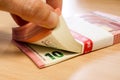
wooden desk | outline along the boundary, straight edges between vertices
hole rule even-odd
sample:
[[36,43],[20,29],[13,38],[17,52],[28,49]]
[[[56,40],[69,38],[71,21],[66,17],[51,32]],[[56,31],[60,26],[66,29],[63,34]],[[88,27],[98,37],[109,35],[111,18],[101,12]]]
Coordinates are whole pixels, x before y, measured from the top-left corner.
[[[74,58],[55,65],[42,69],[37,68],[32,61],[17,48],[11,42],[11,28],[15,26],[17,26],[8,13],[0,11],[0,80],[120,80],[120,44],[115,45],[107,48],[95,51],[85,55],[79,56]],[[72,15],[77,13],[81,13],[85,12],[92,11],[96,10],[106,12],[120,16],[120,0],[64,0],[63,9],[63,15],[65,16]]]

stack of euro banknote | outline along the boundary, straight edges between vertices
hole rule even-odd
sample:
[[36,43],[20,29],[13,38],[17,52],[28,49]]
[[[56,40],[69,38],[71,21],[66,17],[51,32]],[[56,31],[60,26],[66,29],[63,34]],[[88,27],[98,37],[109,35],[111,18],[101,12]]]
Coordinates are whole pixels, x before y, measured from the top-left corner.
[[75,15],[65,18],[64,18],[61,16],[58,24],[57,27],[51,30],[43,28],[32,23],[29,23],[20,27],[13,28],[13,41],[17,47],[29,57],[39,68],[43,68],[63,61],[74,57],[79,55],[88,53],[92,51],[96,50],[119,43],[120,41],[120,17],[109,14],[96,11],[97,12],[92,12],[81,15]]

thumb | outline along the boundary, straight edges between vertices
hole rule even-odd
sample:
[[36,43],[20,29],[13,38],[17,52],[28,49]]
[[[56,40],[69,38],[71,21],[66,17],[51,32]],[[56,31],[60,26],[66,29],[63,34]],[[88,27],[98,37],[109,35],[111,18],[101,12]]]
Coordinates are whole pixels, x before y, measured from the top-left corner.
[[13,14],[15,14],[19,16],[23,19],[27,21],[32,22],[40,26],[47,28],[53,28],[57,25],[58,21],[58,16],[50,6],[45,3],[41,0],[24,0],[26,1],[22,0],[17,1],[19,0],[1,0],[5,2],[2,4],[6,4],[4,8],[4,5],[2,9],[6,11],[8,11]]

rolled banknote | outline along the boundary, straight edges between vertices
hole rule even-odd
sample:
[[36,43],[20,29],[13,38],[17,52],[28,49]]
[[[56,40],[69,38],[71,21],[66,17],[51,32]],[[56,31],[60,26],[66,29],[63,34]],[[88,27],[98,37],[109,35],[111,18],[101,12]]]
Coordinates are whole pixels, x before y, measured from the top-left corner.
[[[17,28],[13,29],[13,37],[14,40],[13,41],[19,49],[20,48],[39,68],[44,68],[44,67],[52,65],[63,61],[74,57],[82,54],[86,53],[112,45],[120,42],[120,23],[119,21],[120,17],[110,15],[105,13],[99,12],[90,12],[92,13],[87,13],[83,15],[77,16],[70,16],[69,18],[65,18],[65,22],[66,22],[68,28],[64,28],[67,26],[63,26],[63,29],[60,30],[67,29],[69,28],[69,30],[68,30],[71,34],[66,36],[66,34],[64,32],[60,33],[65,35],[65,36],[63,39],[63,37],[59,36],[60,34],[55,35],[59,37],[57,40],[61,39],[64,40],[64,38],[67,38],[67,40],[69,35],[70,36],[72,35],[73,39],[81,46],[79,47],[81,51],[79,52],[70,52],[58,49],[51,48],[45,47],[38,45],[31,44],[17,41],[16,40],[20,38],[16,36],[16,34],[22,36],[26,39],[27,34],[25,35],[21,32],[19,32],[20,29],[22,32],[21,28]],[[67,43],[63,41],[63,43],[59,43],[61,44],[65,44],[66,45]],[[32,27],[31,33],[33,29],[34,34],[34,27]],[[49,32],[45,34],[50,34],[48,33],[50,32],[49,30],[45,32]],[[67,48],[72,48],[71,45]],[[18,29],[18,32],[17,31],[14,31],[16,29]],[[68,42],[70,42],[72,40],[68,40]],[[27,31],[23,32],[26,33]],[[75,44],[73,43],[72,43],[73,45]],[[52,38],[55,39],[57,38]],[[42,31],[41,29],[40,31]],[[45,35],[47,36],[49,35]],[[22,39],[21,37],[20,39]],[[43,30],[44,32],[44,29]],[[17,37],[14,37],[15,36]],[[57,46],[57,43],[56,44]]]

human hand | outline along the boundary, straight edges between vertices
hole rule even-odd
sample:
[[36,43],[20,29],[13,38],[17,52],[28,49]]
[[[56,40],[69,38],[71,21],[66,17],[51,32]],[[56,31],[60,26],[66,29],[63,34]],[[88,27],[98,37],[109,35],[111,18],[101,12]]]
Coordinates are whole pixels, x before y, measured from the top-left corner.
[[56,10],[57,12],[61,10],[62,2],[62,0],[47,0],[45,4],[42,0],[0,0],[0,10],[8,11],[9,12],[16,15],[13,15],[15,19],[19,25],[22,25],[28,22],[32,22],[40,26],[51,29],[52,28],[53,28],[57,25],[58,21],[58,13],[57,15]]

